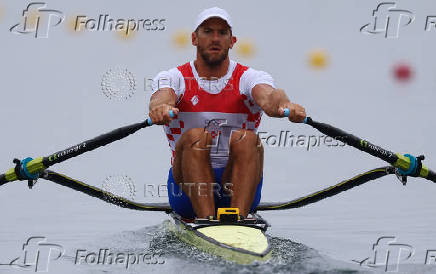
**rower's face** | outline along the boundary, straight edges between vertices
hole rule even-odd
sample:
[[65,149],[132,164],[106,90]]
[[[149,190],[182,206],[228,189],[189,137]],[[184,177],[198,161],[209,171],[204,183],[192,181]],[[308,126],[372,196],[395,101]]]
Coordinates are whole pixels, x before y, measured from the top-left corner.
[[202,23],[197,30],[198,31],[192,33],[192,44],[197,47],[197,51],[207,64],[211,66],[216,66],[222,63],[228,56],[228,52],[233,46],[236,41],[236,37],[232,36],[230,28],[225,21],[219,18],[210,18]]

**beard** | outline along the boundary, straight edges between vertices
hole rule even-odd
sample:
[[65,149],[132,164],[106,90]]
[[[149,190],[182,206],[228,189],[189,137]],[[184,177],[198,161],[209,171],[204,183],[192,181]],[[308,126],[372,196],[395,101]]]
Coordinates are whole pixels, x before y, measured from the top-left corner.
[[198,46],[198,48],[200,55],[205,62],[209,67],[216,67],[222,64],[222,63],[228,56],[229,48],[226,49],[220,54],[218,56],[208,53],[206,49],[200,46]]

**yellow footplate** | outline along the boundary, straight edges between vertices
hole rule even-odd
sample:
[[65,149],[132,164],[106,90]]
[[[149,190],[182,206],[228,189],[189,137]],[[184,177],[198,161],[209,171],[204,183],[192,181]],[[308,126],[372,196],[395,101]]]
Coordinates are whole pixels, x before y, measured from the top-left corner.
[[239,208],[218,208],[217,213],[217,219],[224,222],[235,222],[239,220],[240,218],[239,212]]

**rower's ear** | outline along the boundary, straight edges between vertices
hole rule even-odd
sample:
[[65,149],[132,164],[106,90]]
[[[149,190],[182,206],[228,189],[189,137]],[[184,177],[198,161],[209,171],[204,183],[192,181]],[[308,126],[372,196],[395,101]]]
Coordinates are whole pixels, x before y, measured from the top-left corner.
[[194,46],[197,46],[198,45],[198,41],[197,34],[194,30],[194,33],[193,31],[191,37],[192,41],[192,45]]
[[234,36],[232,36],[231,39],[230,48],[233,48],[233,45],[237,42],[237,38]]

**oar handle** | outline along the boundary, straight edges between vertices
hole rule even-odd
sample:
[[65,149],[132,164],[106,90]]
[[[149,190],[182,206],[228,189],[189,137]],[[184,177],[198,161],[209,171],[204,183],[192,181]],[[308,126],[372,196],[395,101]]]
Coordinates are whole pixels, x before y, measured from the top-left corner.
[[290,110],[287,108],[285,108],[284,111],[284,117],[289,117],[290,115]]
[[[173,110],[169,110],[169,116],[172,118],[176,117],[175,116],[175,114]],[[149,117],[146,121],[149,126],[153,125],[152,119]]]
[[[282,116],[286,117],[289,117],[290,115],[290,110],[287,108],[284,109],[284,115]],[[307,124],[307,119],[309,118],[310,120],[310,117],[305,117],[303,121],[303,123]]]

